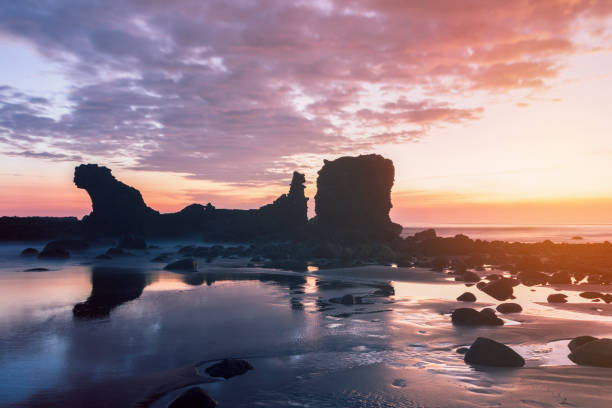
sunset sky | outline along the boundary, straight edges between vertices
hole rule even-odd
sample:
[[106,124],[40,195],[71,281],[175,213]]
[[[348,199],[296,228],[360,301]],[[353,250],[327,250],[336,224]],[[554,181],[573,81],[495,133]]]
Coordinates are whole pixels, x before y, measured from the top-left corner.
[[86,215],[91,209],[87,194],[72,185],[73,168],[84,161],[112,167],[115,177],[140,189],[149,205],[161,211],[177,211],[191,202],[212,203],[218,207],[254,208],[286,191],[293,169],[307,173],[307,195],[314,198],[316,174],[324,159],[375,152],[392,159],[396,167],[392,219],[407,226],[447,223],[545,224],[566,223],[612,223],[612,0],[467,0],[259,1],[135,0],[31,1],[3,1],[0,10],[0,215]]

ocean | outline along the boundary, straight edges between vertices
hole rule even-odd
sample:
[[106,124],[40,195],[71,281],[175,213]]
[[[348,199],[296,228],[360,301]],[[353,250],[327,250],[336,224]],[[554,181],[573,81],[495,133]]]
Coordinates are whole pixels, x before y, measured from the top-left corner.
[[546,240],[550,240],[556,243],[567,242],[575,243],[612,241],[612,225],[608,224],[574,225],[501,225],[479,224],[441,224],[429,226],[425,225],[408,226],[403,229],[402,236],[408,236],[429,228],[435,229],[438,236],[445,237],[452,237],[458,234],[464,234],[471,238],[491,241],[496,240],[515,242],[540,242]]

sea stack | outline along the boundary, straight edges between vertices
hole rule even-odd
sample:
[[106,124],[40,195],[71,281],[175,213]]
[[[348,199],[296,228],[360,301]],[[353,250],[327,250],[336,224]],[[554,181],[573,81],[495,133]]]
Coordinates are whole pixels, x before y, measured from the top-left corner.
[[393,162],[377,154],[372,154],[353,157],[342,157],[332,161],[325,160],[322,169],[318,172],[317,187],[317,193],[315,199],[316,223],[321,229],[329,231],[353,231],[358,230],[378,238],[385,236],[397,236],[401,231],[401,226],[390,221],[389,213],[392,207],[391,198],[391,189],[393,185],[395,172]]

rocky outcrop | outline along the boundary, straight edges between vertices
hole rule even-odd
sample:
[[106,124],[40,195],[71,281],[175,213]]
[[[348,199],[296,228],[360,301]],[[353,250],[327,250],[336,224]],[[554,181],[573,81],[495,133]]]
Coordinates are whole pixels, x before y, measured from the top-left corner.
[[517,353],[509,347],[503,344],[487,338],[482,337],[478,337],[465,354],[464,361],[469,364],[497,367],[521,367],[525,364],[525,360]]
[[401,226],[391,222],[389,215],[391,207],[391,189],[393,185],[395,172],[393,162],[379,155],[372,154],[355,157],[344,157],[331,161],[324,161],[324,165],[318,173],[317,186],[317,192],[315,199],[316,223],[321,229],[329,231],[352,231],[359,230],[367,234],[379,237],[393,235],[397,236],[401,231]]
[[176,213],[162,214],[147,206],[138,190],[115,179],[110,169],[94,164],[83,164],[75,169],[74,181],[77,187],[85,189],[91,198],[93,211],[82,220],[88,236],[132,237],[140,241],[144,237],[165,237],[192,236],[227,241],[242,241],[257,238],[288,238],[307,223],[307,199],[304,194],[305,176],[294,171],[289,193],[282,195],[272,203],[255,210],[229,210],[217,209],[209,203],[205,206],[198,204],[193,204]]

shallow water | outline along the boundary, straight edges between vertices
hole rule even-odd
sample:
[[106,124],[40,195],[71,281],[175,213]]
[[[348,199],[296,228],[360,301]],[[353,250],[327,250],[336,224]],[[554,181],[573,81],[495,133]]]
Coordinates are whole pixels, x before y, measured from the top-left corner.
[[[254,371],[230,380],[210,383],[211,379],[202,377],[203,386],[224,406],[396,406],[491,406],[494,397],[516,391],[522,377],[520,370],[481,370],[466,365],[455,349],[470,344],[479,334],[504,341],[526,357],[528,370],[573,365],[567,358],[566,341],[575,335],[603,332],[612,320],[610,310],[600,304],[571,310],[542,303],[555,288],[517,286],[515,302],[522,304],[525,313],[503,316],[507,324],[502,328],[460,328],[451,326],[449,312],[458,307],[494,307],[499,303],[474,287],[448,280],[448,275],[411,268],[371,267],[333,271],[312,270],[305,274],[233,266],[232,260],[200,265],[200,273],[183,274],[164,271],[161,264],[149,262],[156,254],[176,250],[175,244],[164,243],[162,248],[108,261],[92,260],[106,248],[94,248],[65,261],[46,261],[18,257],[23,244],[0,245],[0,385],[0,405],[31,405],[35,400],[42,406],[65,406],[73,390],[92,389],[111,380],[136,378],[227,357],[247,358],[255,367]],[[86,319],[73,316],[73,306],[88,299],[99,307],[96,318]],[[349,293],[364,298],[364,304],[348,306],[330,301]],[[479,298],[477,304],[456,303],[455,298],[468,289]],[[376,289],[390,281],[396,292],[393,296],[371,296]],[[561,329],[571,321],[584,325],[579,332]],[[586,303],[577,293],[566,290],[571,303]],[[448,387],[454,398],[435,392],[437,386]],[[154,406],[164,406],[178,391],[159,400]],[[45,272],[22,272],[34,266],[50,268]],[[93,399],[104,406],[105,395],[93,395]]]

